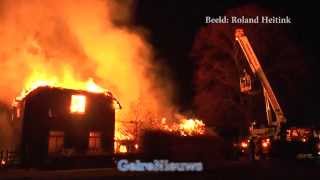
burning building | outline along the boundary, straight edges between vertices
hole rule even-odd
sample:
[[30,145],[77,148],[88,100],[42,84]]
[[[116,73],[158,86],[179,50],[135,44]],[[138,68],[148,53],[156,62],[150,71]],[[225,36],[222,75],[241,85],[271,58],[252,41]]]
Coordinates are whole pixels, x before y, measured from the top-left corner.
[[104,163],[107,159],[111,160],[114,149],[115,119],[115,110],[114,103],[117,102],[111,93],[91,92],[83,90],[77,90],[46,86],[40,86],[27,94],[21,99],[16,100],[14,104],[14,111],[12,119],[15,122],[17,134],[20,137],[17,143],[22,164],[31,167],[38,167],[46,164],[67,163],[81,164],[78,162],[86,161],[82,164],[90,164],[90,161],[95,164],[99,164],[99,159]]
[[[51,1],[13,2],[9,0],[4,0],[3,17],[0,22],[0,39],[2,43],[0,49],[1,61],[0,66],[3,76],[0,86],[6,88],[0,88],[0,101],[9,106],[22,89],[33,89],[27,93],[23,92],[14,106],[15,110],[13,121],[16,125],[15,136],[22,137],[17,139],[23,163],[39,164],[60,159],[92,156],[99,152],[101,156],[113,151],[128,152],[143,149],[139,140],[141,135],[140,131],[147,129],[160,129],[186,136],[195,134],[193,129],[202,133],[203,124],[198,121],[185,121],[182,125],[170,123],[177,109],[170,100],[174,92],[174,86],[167,75],[156,73],[163,70],[162,65],[156,63],[153,48],[148,41],[149,37],[144,28],[138,27],[130,21],[132,4],[113,0],[103,1],[98,0],[68,1]],[[124,108],[115,115],[110,96],[104,92],[90,80],[87,85],[84,81],[89,77],[93,77],[101,85],[108,88],[119,97]],[[89,151],[91,146],[98,146],[94,152]],[[162,117],[167,117],[168,121],[163,121]],[[92,89],[99,92],[90,93]],[[115,140],[115,144],[109,144]]]

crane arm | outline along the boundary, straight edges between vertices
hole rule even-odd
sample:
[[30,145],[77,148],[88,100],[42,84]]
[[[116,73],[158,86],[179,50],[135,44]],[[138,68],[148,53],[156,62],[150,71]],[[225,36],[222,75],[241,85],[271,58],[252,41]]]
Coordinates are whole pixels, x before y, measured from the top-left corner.
[[255,52],[254,52],[248,39],[245,35],[243,29],[236,29],[235,34],[235,38],[236,40],[239,44],[253,73],[256,74],[260,81],[262,85],[265,92],[266,98],[270,104],[275,114],[276,118],[276,127],[280,127],[281,124],[286,122],[286,119],[282,110],[275,95],[269,82],[256,56]]

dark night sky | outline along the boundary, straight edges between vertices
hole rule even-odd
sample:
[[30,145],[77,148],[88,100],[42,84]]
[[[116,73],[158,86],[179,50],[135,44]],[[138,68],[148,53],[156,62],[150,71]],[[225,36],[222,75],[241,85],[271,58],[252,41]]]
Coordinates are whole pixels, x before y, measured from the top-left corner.
[[310,87],[305,88],[309,98],[306,109],[310,109],[305,113],[312,113],[311,117],[315,118],[320,116],[317,115],[319,104],[315,99],[319,97],[318,95],[319,89],[316,84],[320,82],[318,77],[319,57],[318,52],[320,52],[318,44],[319,36],[318,28],[316,28],[318,22],[317,15],[317,7],[316,3],[308,4],[302,4],[301,1],[290,1],[290,3],[267,0],[256,2],[257,1],[242,0],[216,1],[212,0],[194,1],[151,0],[139,0],[136,5],[135,14],[135,23],[140,26],[144,27],[150,31],[150,41],[154,48],[156,55],[169,69],[177,86],[178,97],[174,100],[184,109],[190,108],[192,103],[193,89],[192,81],[194,69],[194,64],[189,57],[193,42],[196,34],[202,26],[205,26],[204,19],[205,16],[219,16],[223,15],[225,11],[231,8],[253,3],[291,17],[293,21],[291,32],[307,56],[305,60],[311,69],[313,77],[310,81]]

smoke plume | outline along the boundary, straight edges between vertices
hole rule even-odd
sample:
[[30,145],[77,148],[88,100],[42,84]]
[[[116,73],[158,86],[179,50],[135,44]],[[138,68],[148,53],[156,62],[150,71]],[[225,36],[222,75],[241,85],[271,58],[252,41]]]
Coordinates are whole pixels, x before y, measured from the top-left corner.
[[166,113],[170,106],[168,100],[169,95],[165,88],[160,87],[159,79],[152,71],[157,68],[153,64],[152,47],[147,42],[143,33],[139,32],[137,28],[130,24],[130,8],[133,1],[93,0],[68,0],[64,1],[50,0],[31,0],[27,1],[21,0],[5,0],[1,2],[0,27],[0,67],[1,71],[0,92],[0,102],[10,105],[15,97],[29,84],[36,80],[52,80],[57,81],[61,84],[72,84],[79,81],[85,81],[89,78],[93,78],[97,84],[108,89],[119,99],[123,108],[117,115],[117,119],[124,121],[130,121],[139,116],[140,120],[145,120],[147,115],[150,120]]

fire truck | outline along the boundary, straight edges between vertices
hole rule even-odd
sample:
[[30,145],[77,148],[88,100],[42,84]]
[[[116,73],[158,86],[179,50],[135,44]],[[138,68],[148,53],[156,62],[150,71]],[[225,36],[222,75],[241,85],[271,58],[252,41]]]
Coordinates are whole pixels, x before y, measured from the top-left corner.
[[[318,155],[320,154],[319,131],[316,129],[304,127],[287,127],[287,120],[264,71],[246,35],[245,34],[243,29],[235,29],[235,39],[241,48],[243,53],[252,73],[259,81],[262,87],[264,98],[267,123],[267,127],[263,128],[256,128],[256,122],[253,121],[249,129],[249,138],[240,142],[241,151],[246,152],[251,147],[253,151],[252,154],[254,159],[258,158],[271,152],[271,145],[275,147],[277,143],[277,152],[281,151],[287,154],[288,149],[296,149],[295,154],[299,153],[300,149],[309,153]],[[240,89],[241,93],[249,94],[252,90],[252,78],[245,68],[241,77],[240,78]],[[301,148],[296,148],[298,146]]]

